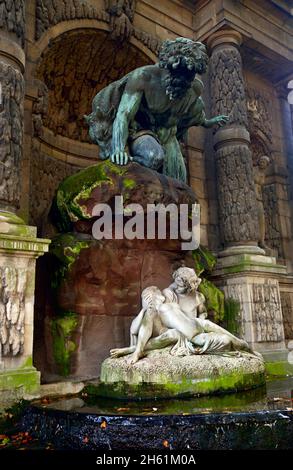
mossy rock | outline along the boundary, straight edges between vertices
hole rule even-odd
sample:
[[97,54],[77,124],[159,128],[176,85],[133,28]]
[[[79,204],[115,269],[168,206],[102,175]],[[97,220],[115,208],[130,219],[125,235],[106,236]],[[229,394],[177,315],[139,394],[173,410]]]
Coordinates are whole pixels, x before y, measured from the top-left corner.
[[126,166],[120,167],[107,160],[88,167],[66,178],[59,186],[51,210],[51,217],[53,222],[61,232],[69,232],[78,221],[87,221],[93,218],[92,211],[96,204],[103,203],[113,205],[114,196],[123,196],[124,204],[133,203],[139,203],[145,208],[146,204],[156,204],[161,203],[166,205],[170,203],[181,204],[186,203],[191,204],[197,201],[190,187],[179,181],[160,174],[155,171],[132,162]]
[[[166,349],[159,351],[153,351],[134,365],[130,365],[126,358],[113,359],[109,358],[104,361],[101,368],[101,383],[97,386],[95,391],[97,395],[123,399],[138,399],[184,397],[208,395],[246,390],[265,385],[265,371],[264,362],[259,358],[250,354],[232,355],[194,355],[183,357],[172,356]],[[87,391],[94,394],[93,387]]]

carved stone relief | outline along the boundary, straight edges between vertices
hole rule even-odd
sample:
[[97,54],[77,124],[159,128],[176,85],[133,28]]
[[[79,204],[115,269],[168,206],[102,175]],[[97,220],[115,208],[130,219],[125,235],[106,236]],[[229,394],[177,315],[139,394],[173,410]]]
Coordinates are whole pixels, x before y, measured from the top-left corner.
[[219,217],[222,221],[222,235],[225,243],[240,242],[244,242],[247,240],[257,240],[257,235],[258,231],[257,224],[257,211],[252,166],[248,163],[251,156],[248,147],[244,145],[228,145],[230,146],[220,148],[216,153],[217,161],[217,171],[218,179],[221,183],[218,188],[219,204]]
[[15,33],[22,47],[24,46],[25,36],[25,0],[0,0],[0,29],[3,29],[9,32]]
[[284,340],[283,329],[283,320],[280,299],[279,289],[277,285],[273,284],[252,284],[252,299],[254,315],[256,342],[276,342]]
[[293,292],[281,292],[281,301],[284,324],[285,338],[290,340],[293,339]]
[[209,64],[210,76],[212,89],[211,96],[213,114],[224,114],[230,116],[229,124],[236,124],[245,126],[247,128],[248,124],[247,117],[246,100],[244,83],[242,71],[242,61],[240,53],[234,46],[226,46],[223,48],[215,49],[212,54]]
[[27,269],[23,268],[18,268],[5,266],[0,268],[0,344],[2,356],[15,356],[21,354],[23,351],[25,329],[24,324],[25,306],[25,297],[27,281]]
[[24,88],[24,79],[21,73],[12,66],[0,61],[0,80],[2,92],[2,99],[0,105],[0,203],[3,207],[8,209],[10,207],[17,208],[19,205],[20,189],[19,184],[19,168],[22,155],[23,125],[24,109],[23,111]]
[[265,226],[266,240],[268,244],[271,248],[276,249],[278,253],[278,257],[283,257],[283,251],[281,239],[280,226],[279,220],[278,201],[276,186],[275,184],[268,184],[263,187],[263,203],[265,214]]
[[271,97],[264,92],[259,90],[248,87],[246,91],[247,97],[247,110],[248,114],[249,130],[252,135],[257,135],[260,131],[269,143],[272,143],[272,115],[273,117],[272,101]]

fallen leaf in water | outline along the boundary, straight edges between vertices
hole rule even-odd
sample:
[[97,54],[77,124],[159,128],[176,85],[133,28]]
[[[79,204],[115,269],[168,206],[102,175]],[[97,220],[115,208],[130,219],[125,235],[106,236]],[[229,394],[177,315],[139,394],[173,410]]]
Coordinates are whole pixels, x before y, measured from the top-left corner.
[[104,422],[103,420],[100,426],[102,429],[106,429],[107,425],[107,423],[104,419]]

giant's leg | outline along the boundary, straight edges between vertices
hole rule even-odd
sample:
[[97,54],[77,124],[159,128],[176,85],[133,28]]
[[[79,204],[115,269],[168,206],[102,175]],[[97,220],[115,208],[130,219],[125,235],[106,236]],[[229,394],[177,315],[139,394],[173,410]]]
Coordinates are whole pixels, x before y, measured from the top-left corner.
[[162,169],[165,155],[164,149],[156,139],[150,135],[146,134],[138,137],[130,143],[130,151],[132,156],[132,160],[146,167],[159,171]]
[[[176,137],[176,134],[172,134],[164,145],[165,149],[166,156],[165,156],[163,172],[166,175],[184,182],[186,184],[187,177],[185,164],[184,160],[179,143]],[[176,131],[176,129],[173,130]]]

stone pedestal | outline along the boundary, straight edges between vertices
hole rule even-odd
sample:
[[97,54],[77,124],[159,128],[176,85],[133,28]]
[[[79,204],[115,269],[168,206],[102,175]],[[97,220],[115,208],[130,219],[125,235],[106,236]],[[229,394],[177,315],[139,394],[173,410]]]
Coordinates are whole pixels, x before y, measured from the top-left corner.
[[35,267],[36,259],[48,250],[49,240],[45,240],[36,238],[36,228],[27,226],[15,215],[0,211],[0,394],[1,400],[8,401],[37,393],[40,385],[40,374],[33,366],[32,358],[33,342],[34,289],[35,283]]
[[275,258],[251,253],[247,253],[247,247],[241,247],[236,250],[225,251],[226,256],[219,257],[216,269],[213,274],[215,282],[224,291],[225,295],[230,324],[236,329],[235,333],[246,340],[254,350],[264,353],[285,351],[285,342],[283,321],[278,278],[287,273],[285,265],[278,265]]
[[[188,397],[232,392],[249,389],[264,385],[265,381],[263,360],[258,357],[250,355],[230,356],[212,355],[194,355],[182,357],[172,356],[167,349],[149,352],[146,356],[135,364],[129,364],[127,358],[107,359],[103,362],[101,370],[101,383],[96,387],[96,394],[102,396],[123,399],[143,399]],[[90,388],[95,388],[93,383]]]

